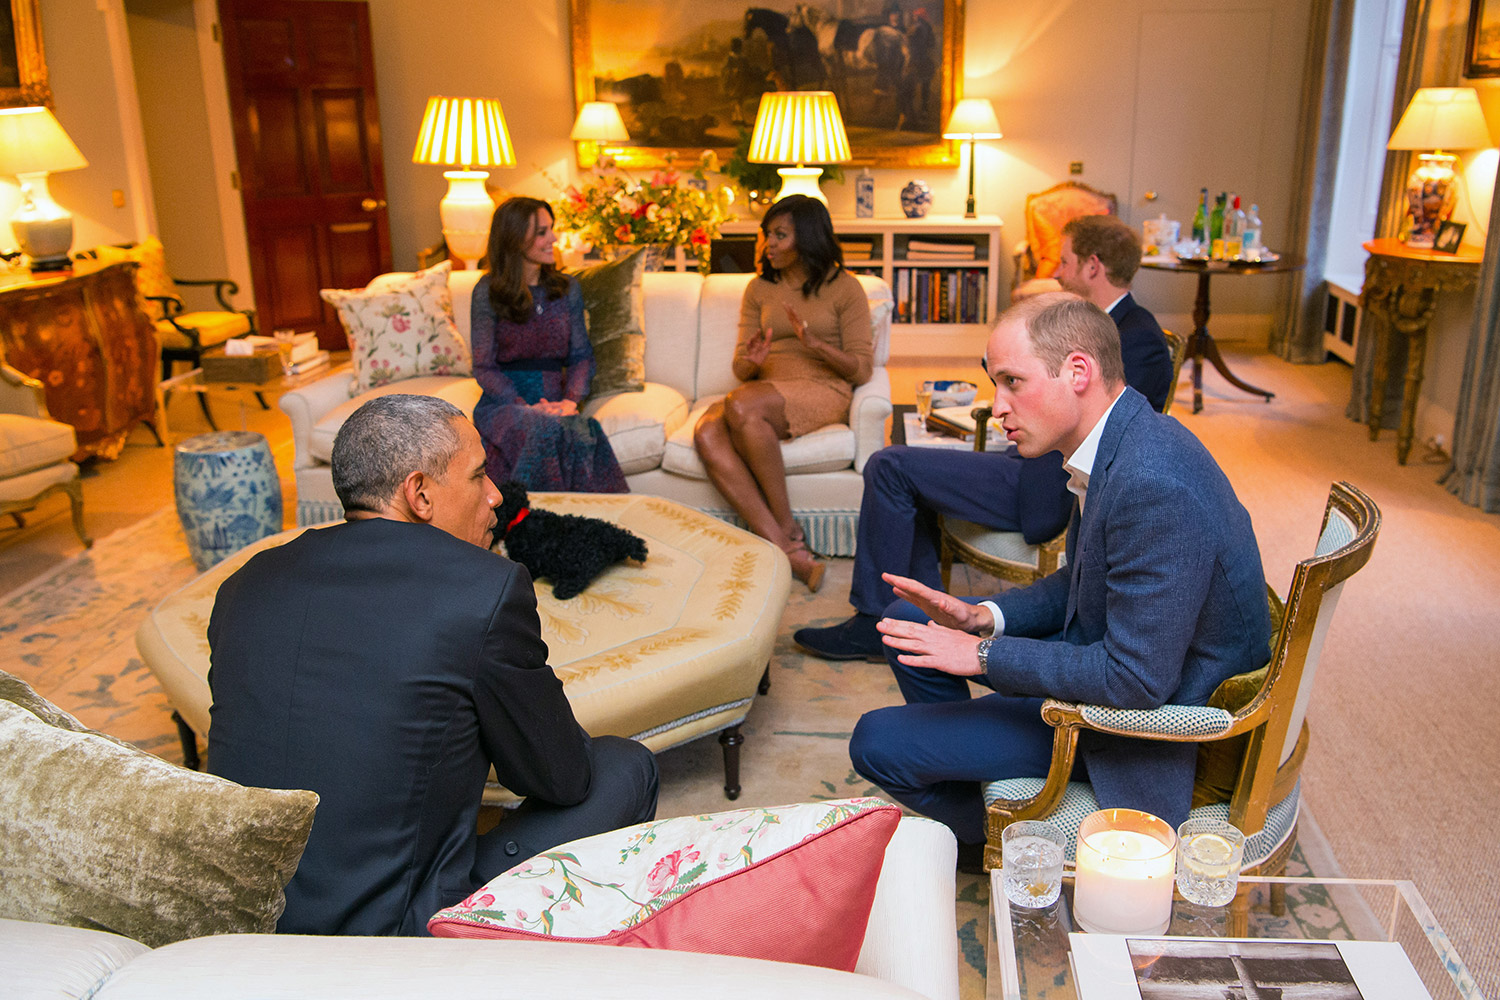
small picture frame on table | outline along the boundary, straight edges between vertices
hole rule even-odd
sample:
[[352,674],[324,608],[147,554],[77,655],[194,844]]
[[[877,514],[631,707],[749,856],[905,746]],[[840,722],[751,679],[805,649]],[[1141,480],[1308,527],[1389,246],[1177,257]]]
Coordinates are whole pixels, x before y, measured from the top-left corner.
[[1434,239],[1433,251],[1442,253],[1456,254],[1462,241],[1467,224],[1445,221],[1440,224]]

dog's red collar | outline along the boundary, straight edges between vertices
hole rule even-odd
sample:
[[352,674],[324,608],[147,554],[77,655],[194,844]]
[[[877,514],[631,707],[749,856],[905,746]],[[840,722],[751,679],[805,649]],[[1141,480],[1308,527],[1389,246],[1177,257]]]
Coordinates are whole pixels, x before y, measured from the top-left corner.
[[530,507],[522,507],[506,527],[506,535],[526,518],[530,512]]

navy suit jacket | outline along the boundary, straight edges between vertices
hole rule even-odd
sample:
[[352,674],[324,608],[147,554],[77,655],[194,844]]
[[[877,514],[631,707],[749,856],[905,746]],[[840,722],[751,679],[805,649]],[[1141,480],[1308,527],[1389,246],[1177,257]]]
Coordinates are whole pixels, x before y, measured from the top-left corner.
[[[1249,516],[1207,449],[1174,419],[1154,413],[1143,396],[1127,387],[1106,420],[1081,513],[1069,524],[1066,567],[1031,585],[992,597],[1004,615],[1004,634],[991,646],[986,677],[999,693],[1144,709],[1166,704],[1203,704],[1225,678],[1266,664],[1271,634],[1263,569]],[[1082,759],[1100,806],[1141,808],[1177,825],[1189,811],[1197,744],[1156,742],[1085,733],[1079,742]]]
[[[1150,311],[1140,306],[1128,292],[1108,313],[1119,328],[1126,383],[1141,393],[1158,413],[1163,408],[1172,389],[1172,360],[1162,329]],[[1017,478],[1018,516],[1023,537],[1029,544],[1036,545],[1055,537],[1067,524],[1072,511],[1073,497],[1065,488],[1069,477],[1062,467],[1064,456],[1055,451],[1028,460],[1006,451],[1009,460],[1022,462]]]
[[210,621],[212,709],[208,761],[211,772],[249,786],[311,789],[321,796],[306,849],[286,891],[286,908],[276,927],[282,933],[383,935],[424,933],[430,915],[465,898],[481,881],[474,878],[477,809],[491,764],[507,789],[566,806],[586,797],[592,776],[587,740],[547,659],[530,578],[525,568],[432,526],[375,518],[314,530],[250,558],[218,591]]

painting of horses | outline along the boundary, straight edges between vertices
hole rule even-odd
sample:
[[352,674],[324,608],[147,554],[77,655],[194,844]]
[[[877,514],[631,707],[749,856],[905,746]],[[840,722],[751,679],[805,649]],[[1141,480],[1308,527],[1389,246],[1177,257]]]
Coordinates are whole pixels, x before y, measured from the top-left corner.
[[955,166],[957,145],[941,139],[941,130],[955,102],[962,75],[963,0],[631,0],[570,0],[576,101],[602,100],[617,103],[632,139],[619,158],[630,165],[656,166],[675,153],[684,162],[711,148],[726,158],[754,121],[761,94],[778,90],[829,90],[837,96],[857,166]]

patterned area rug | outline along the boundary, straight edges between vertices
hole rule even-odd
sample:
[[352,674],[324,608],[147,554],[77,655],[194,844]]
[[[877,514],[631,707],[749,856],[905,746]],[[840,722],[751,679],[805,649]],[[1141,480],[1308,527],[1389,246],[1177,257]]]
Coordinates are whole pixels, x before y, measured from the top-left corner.
[[[92,726],[180,764],[181,752],[164,693],[136,654],[133,633],[151,607],[196,575],[173,511],[164,510],[103,540],[53,572],[0,599],[0,664],[23,677],[47,698]],[[754,706],[744,726],[741,797],[732,804],[724,797],[721,749],[710,737],[662,752],[661,817],[687,815],[740,807],[880,794],[851,768],[846,743],[862,712],[901,701],[887,668],[869,663],[830,663],[800,654],[789,639],[796,627],[837,623],[849,614],[847,600],[852,560],[831,560],[822,592],[814,596],[795,584],[770,666],[772,687]],[[983,997],[989,880],[960,874],[957,897],[963,997]],[[1277,918],[1262,905],[1252,919],[1283,922],[1277,933],[1292,937],[1349,937],[1349,918],[1326,894],[1306,893],[1292,899],[1288,914]],[[1308,874],[1320,840],[1305,829],[1288,874]],[[1313,861],[1319,874],[1338,874],[1331,858]],[[975,577],[962,584],[977,593],[992,582]]]

